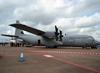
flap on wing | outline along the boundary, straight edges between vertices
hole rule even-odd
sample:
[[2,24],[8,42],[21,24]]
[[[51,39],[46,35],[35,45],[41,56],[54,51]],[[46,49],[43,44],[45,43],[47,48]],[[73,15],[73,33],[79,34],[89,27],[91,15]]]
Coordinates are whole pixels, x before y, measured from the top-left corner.
[[46,33],[42,31],[28,26],[20,24],[12,24],[9,26],[12,26],[16,28],[21,29],[26,31],[37,35],[41,35],[42,37],[42,34]]
[[0,34],[3,36],[11,37],[15,37],[18,38],[18,36],[12,35]]

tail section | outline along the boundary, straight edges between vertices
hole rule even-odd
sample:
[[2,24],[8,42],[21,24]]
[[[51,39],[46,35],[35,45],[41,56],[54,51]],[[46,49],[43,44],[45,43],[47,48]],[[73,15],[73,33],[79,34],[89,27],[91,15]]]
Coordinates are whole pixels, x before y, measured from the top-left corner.
[[21,29],[17,29],[17,27],[15,31],[15,36],[23,35],[24,34],[22,30]]
[[[15,32],[15,36],[19,36],[24,34],[23,31],[23,30],[16,28]],[[20,23],[17,19],[16,24],[20,24]]]

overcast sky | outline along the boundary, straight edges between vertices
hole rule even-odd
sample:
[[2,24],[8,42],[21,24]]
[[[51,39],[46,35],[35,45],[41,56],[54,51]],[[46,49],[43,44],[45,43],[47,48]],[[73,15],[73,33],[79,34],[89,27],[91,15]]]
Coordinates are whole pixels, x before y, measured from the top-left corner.
[[[89,35],[93,36],[95,39],[100,41],[100,0],[0,0],[0,34],[7,34],[14,35],[16,29],[8,25],[14,23],[18,20],[22,23],[29,26],[45,31],[55,31],[54,26],[55,28],[55,24],[61,31],[62,29],[64,35],[66,33],[67,35],[72,34]],[[5,40],[9,40],[9,38],[0,36],[0,41]],[[25,33],[27,33],[26,31]]]

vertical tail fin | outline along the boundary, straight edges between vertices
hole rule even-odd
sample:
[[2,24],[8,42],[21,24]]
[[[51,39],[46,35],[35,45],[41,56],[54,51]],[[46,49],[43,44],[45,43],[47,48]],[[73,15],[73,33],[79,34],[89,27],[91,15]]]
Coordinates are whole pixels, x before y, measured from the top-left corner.
[[[23,32],[23,30],[19,29],[17,29],[16,27],[15,34],[17,36],[25,34]],[[17,19],[16,24],[20,24],[20,23]]]

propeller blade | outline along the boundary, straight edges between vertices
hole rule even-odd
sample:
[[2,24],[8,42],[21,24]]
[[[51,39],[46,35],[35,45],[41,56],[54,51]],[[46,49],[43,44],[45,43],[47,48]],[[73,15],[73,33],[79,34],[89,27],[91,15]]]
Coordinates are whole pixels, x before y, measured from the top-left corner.
[[58,29],[56,25],[55,27],[55,31],[58,32]]
[[60,35],[62,35],[62,31],[60,29]]
[[62,41],[62,36],[63,38],[62,32],[63,31],[59,30],[60,31],[60,35],[59,38],[60,36],[60,41]]
[[56,41],[58,41],[58,37],[56,37]]
[[55,36],[57,42],[58,40],[58,35],[59,35],[57,26],[55,26]]

